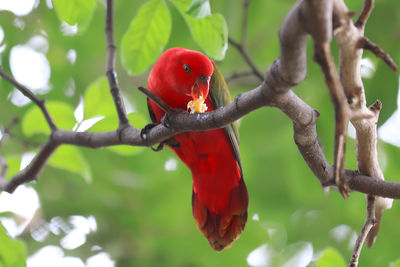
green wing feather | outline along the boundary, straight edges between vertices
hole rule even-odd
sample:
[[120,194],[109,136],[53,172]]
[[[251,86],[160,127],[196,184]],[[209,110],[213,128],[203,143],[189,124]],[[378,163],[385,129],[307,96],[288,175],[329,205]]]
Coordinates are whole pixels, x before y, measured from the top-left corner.
[[[217,65],[213,62],[214,71],[211,80],[211,85],[210,96],[213,103],[215,109],[225,106],[232,102],[230,93],[227,85],[223,76]],[[229,125],[224,128],[227,135],[232,146],[233,151],[239,166],[242,171],[240,156],[239,151],[239,138],[238,125],[237,121],[236,121]]]

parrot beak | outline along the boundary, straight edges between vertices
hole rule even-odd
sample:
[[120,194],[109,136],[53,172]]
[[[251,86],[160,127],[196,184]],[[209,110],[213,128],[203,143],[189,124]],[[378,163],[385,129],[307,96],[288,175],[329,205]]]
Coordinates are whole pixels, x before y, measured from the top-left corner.
[[204,100],[207,96],[209,91],[209,87],[210,77],[200,76],[198,80],[196,81],[192,87],[191,91],[191,95],[193,100],[197,100],[199,98],[203,98]]
[[209,87],[210,77],[202,76],[199,77],[199,78],[194,84],[191,89],[191,96],[193,100],[192,100],[187,104],[187,108],[191,110],[191,113],[201,113],[206,111],[207,110],[207,106],[204,102],[209,92]]

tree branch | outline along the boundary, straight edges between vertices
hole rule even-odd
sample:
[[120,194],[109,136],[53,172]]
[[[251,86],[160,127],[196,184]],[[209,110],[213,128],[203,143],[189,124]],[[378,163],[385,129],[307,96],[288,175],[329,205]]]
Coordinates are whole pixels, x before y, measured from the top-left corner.
[[374,53],[377,57],[383,60],[394,72],[398,72],[398,68],[396,64],[389,54],[384,51],[376,44],[371,41],[367,38],[362,36],[359,40],[359,48],[363,48],[364,49],[369,50]]
[[342,178],[344,173],[345,145],[346,147],[346,133],[349,116],[349,110],[344,92],[339,80],[339,78],[336,72],[336,68],[331,55],[329,44],[330,43],[325,42],[321,43],[315,43],[316,60],[320,65],[325,77],[325,79],[329,89],[335,112],[335,131],[334,154],[334,178],[336,183],[339,187],[339,191],[343,196],[345,198],[349,197],[349,189],[346,181]]
[[14,116],[8,126],[4,129],[3,133],[4,133],[3,137],[0,141],[0,145],[8,138],[12,139],[21,144],[25,147],[23,148],[34,147],[40,147],[41,145],[40,143],[32,142],[34,141],[25,140],[25,139],[13,134],[12,132],[12,128],[19,122],[19,118]]
[[232,38],[228,37],[228,42],[235,47],[239,51],[243,58],[247,63],[250,67],[255,76],[261,81],[265,80],[264,79],[264,78],[260,71],[259,71],[250,57],[247,51],[243,45],[233,40]]
[[[58,146],[59,145],[50,138],[41,148],[38,153],[32,161],[26,168],[15,175],[9,181],[4,178],[0,179],[0,189],[7,192],[12,193],[19,185],[35,180],[38,176],[46,164],[48,159]],[[60,131],[56,129],[55,132]]]
[[244,77],[246,77],[254,75],[254,73],[252,72],[244,72],[240,73],[234,73],[229,77],[225,79],[226,83],[229,83],[236,79]]
[[356,242],[350,262],[349,267],[357,267],[360,254],[361,254],[362,247],[365,241],[367,236],[371,229],[376,223],[375,212],[375,197],[373,196],[368,195],[367,198],[366,219],[364,224],[356,241]]
[[106,73],[108,80],[110,88],[111,95],[112,95],[117,112],[119,120],[119,126],[122,127],[126,126],[129,122],[126,113],[123,100],[120,89],[118,84],[117,75],[115,68],[115,62],[116,48],[114,40],[114,0],[107,0],[106,15],[106,21],[105,32],[107,43],[107,52],[106,69]]
[[356,27],[362,30],[363,30],[368,19],[374,7],[375,1],[376,0],[365,0],[364,3],[364,4],[359,16],[354,24],[355,26]]
[[0,76],[7,80],[9,82],[17,88],[22,94],[28,98],[38,106],[42,112],[51,130],[53,131],[57,128],[50,115],[45,105],[45,99],[40,99],[35,96],[32,91],[27,88],[23,85],[18,82],[12,77],[3,70],[0,67]]
[[[248,15],[248,11],[251,0],[243,0],[243,4],[242,30],[241,41],[239,42],[234,41],[231,37],[228,37],[228,42],[237,49],[243,58],[249,66],[252,72],[260,81],[264,80],[262,73],[258,70],[253,61],[249,55],[247,49],[246,50],[247,33]],[[244,75],[234,75],[231,77],[237,78],[241,76],[246,76]]]
[[[374,1],[369,0],[365,0],[364,6],[359,18],[354,25],[350,15],[345,15],[350,13],[343,0],[336,0],[334,4],[334,16],[337,22],[335,31],[335,37],[339,46],[339,65],[341,81],[350,107],[352,111],[357,113],[372,114],[367,118],[351,118],[351,122],[354,126],[356,130],[356,154],[358,171],[363,174],[368,175],[377,179],[384,180],[384,176],[378,162],[377,143],[377,124],[380,110],[382,105],[380,101],[376,101],[371,107],[367,108],[365,92],[360,70],[363,49],[368,48],[373,50],[375,54],[384,59],[392,69],[397,69],[397,67],[390,57],[377,46],[364,37],[364,27],[374,5]],[[365,240],[367,241],[368,246],[372,246],[378,233],[384,210],[391,208],[392,203],[391,199],[377,197],[373,203],[368,200],[367,219],[357,241],[351,260],[351,266],[357,266],[360,252]],[[373,209],[374,224],[370,223],[368,215],[372,213],[369,209]]]
[[251,0],[244,0],[243,5],[243,10],[242,27],[241,44],[242,47],[246,47],[247,35],[248,19],[249,7]]

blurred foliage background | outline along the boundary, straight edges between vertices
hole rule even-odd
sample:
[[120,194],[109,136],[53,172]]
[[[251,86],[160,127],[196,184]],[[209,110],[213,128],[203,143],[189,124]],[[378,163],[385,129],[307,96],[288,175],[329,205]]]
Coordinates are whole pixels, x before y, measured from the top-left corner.
[[[120,147],[97,150],[64,146],[53,155],[37,182],[27,185],[13,201],[7,193],[0,194],[1,221],[11,235],[24,243],[16,242],[0,230],[0,262],[5,266],[24,266],[25,259],[21,255],[25,253],[29,266],[324,266],[345,266],[351,255],[353,244],[365,218],[365,196],[355,191],[346,201],[335,191],[324,191],[303,160],[293,140],[291,121],[279,110],[264,108],[256,111],[240,120],[240,145],[245,181],[250,195],[249,218],[245,231],[230,249],[217,253],[210,248],[207,241],[196,228],[191,209],[192,180],[189,171],[168,148],[158,154],[147,148]],[[8,0],[3,1],[0,11],[0,66],[16,77],[42,76],[42,83],[28,85],[41,97],[47,97],[51,114],[60,128],[82,130],[97,122],[89,131],[114,130],[118,124],[105,77],[106,44],[104,35],[105,1],[84,1],[86,6],[79,6],[79,1],[70,1],[76,5],[69,14],[62,0],[35,0],[27,11],[5,11]],[[243,14],[242,1],[211,0],[211,10],[220,26],[216,35],[195,32],[196,12],[184,13],[191,1],[167,1],[160,1],[170,15],[170,22],[161,20],[155,24],[161,28],[160,46],[152,50],[180,46],[201,51],[214,58],[226,77],[250,70],[235,48],[228,45],[225,55],[217,43],[218,32],[225,39],[227,34],[235,40],[240,40]],[[8,178],[26,165],[44,141],[49,131],[39,112],[16,93],[10,84],[0,78],[0,154],[5,157],[9,166]],[[115,4],[115,38],[118,49],[117,72],[133,125],[142,128],[149,120],[145,98],[136,88],[147,84],[148,68],[134,65],[129,53],[133,42],[146,44],[145,37],[126,37],[132,21],[145,1],[118,0]],[[249,9],[247,49],[262,74],[279,55],[278,30],[286,14],[294,4],[294,0],[274,1],[252,0]],[[334,123],[329,94],[318,65],[313,61],[312,41],[308,40],[308,78],[294,91],[321,113],[317,127],[328,159],[332,162]],[[371,54],[365,52],[364,81],[369,104],[379,98],[383,103],[379,126],[388,121],[398,108],[398,75]],[[396,0],[382,0],[377,2],[366,28],[366,36],[390,53],[396,62],[400,63],[400,2]],[[394,202],[393,209],[386,211],[376,244],[370,249],[363,248],[359,266],[400,266],[397,242],[400,237],[398,202]],[[379,144],[380,159],[387,179],[400,182],[400,143],[383,138]],[[260,83],[254,76],[232,80],[229,84],[233,96],[256,87]],[[345,167],[356,169],[354,139],[348,138]],[[349,8],[358,12],[364,1],[347,1]],[[394,120],[397,126],[392,124],[392,134],[400,136],[400,120]],[[11,129],[7,128],[16,116],[19,120]],[[150,64],[155,61],[144,57],[143,62]],[[335,57],[339,53],[333,41]],[[145,14],[151,21],[152,12]],[[76,25],[70,26],[59,18]],[[228,29],[224,33],[224,19]],[[38,202],[26,212],[29,205]],[[43,65],[49,66],[48,73]]]

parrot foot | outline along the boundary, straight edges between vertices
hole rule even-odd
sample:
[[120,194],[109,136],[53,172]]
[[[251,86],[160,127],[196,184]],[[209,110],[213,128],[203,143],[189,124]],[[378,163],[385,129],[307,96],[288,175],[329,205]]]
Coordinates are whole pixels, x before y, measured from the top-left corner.
[[[150,147],[153,151],[157,152],[162,150],[164,147],[164,145],[167,145],[171,147],[172,148],[179,148],[180,146],[178,142],[173,138],[171,138],[163,141],[155,147]],[[154,123],[149,123],[142,129],[140,133],[140,138],[141,136],[142,140],[147,140],[148,136],[148,131],[153,128],[158,124]]]
[[169,120],[169,115],[168,113],[164,113],[166,114],[162,117],[161,122],[166,128],[171,128],[171,126]]
[[147,140],[148,136],[148,132],[158,124],[155,123],[151,123],[147,124],[142,130],[141,128],[140,136],[142,140]]
[[170,138],[170,139],[165,140],[160,143],[157,147],[151,147],[152,150],[156,152],[157,152],[161,151],[164,147],[166,145],[170,146],[170,147],[175,149],[180,147],[180,145],[174,138]]

